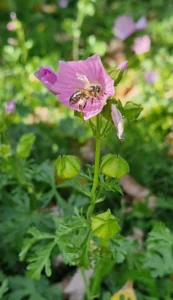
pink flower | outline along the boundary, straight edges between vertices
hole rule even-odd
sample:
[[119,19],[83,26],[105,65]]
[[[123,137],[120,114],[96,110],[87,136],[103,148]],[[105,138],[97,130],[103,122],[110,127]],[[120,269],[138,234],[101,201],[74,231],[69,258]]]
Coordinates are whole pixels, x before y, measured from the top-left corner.
[[113,122],[117,130],[117,135],[120,140],[123,140],[124,138],[124,125],[122,116],[120,112],[117,108],[115,104],[112,104],[111,107],[111,113]]
[[132,50],[137,54],[142,54],[148,52],[150,49],[151,41],[149,36],[147,35],[143,35],[145,36],[135,38],[134,41],[134,45],[133,43]]
[[66,8],[68,5],[68,1],[66,0],[59,0],[59,7],[64,8]]
[[148,26],[147,25],[146,17],[142,16],[144,17],[142,17],[137,21],[135,25],[136,31],[144,29]]
[[125,15],[121,15],[123,16],[118,17],[116,21],[115,22],[113,30],[114,30],[115,36],[122,40],[124,40],[128,37],[130,36],[135,32],[142,29],[145,29],[147,25],[146,19],[145,17],[141,17],[137,22],[135,25],[134,19]]
[[128,64],[128,61],[123,61],[125,62],[120,63],[117,68],[117,70],[119,70],[123,71],[127,68]]
[[13,22],[11,21],[12,22],[8,22],[7,25],[7,29],[10,31],[15,31],[16,29],[16,28]]
[[9,114],[15,111],[15,104],[14,100],[10,100],[12,101],[7,102],[5,108],[5,110],[6,114]]
[[157,81],[158,77],[158,72],[153,71],[149,71],[145,73],[144,77],[147,82],[151,84],[153,84]]
[[60,61],[59,64],[59,73],[54,72],[51,68],[47,67],[41,67],[35,74],[36,78],[37,78],[53,93],[57,96],[61,103],[62,103],[69,108],[82,112],[85,120],[89,119],[94,116],[100,113],[106,103],[107,98],[114,95],[114,82],[111,78],[106,72],[98,55],[93,55],[85,60],[75,61],[68,61],[70,62]]

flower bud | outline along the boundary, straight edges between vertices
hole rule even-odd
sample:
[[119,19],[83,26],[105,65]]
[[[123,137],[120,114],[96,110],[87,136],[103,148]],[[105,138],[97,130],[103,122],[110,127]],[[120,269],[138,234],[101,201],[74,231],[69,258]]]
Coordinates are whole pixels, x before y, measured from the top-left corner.
[[112,104],[111,107],[111,114],[113,122],[117,130],[117,135],[120,140],[123,140],[124,138],[124,125],[122,116],[120,112],[117,108],[115,104]]
[[125,70],[126,69],[128,65],[128,61],[123,61],[125,62],[120,63],[116,69],[117,70],[111,70],[109,73],[109,74],[114,81],[114,85],[115,87],[119,84],[123,77]]
[[70,155],[63,155],[58,157],[55,163],[55,168],[58,176],[63,179],[69,179],[73,178],[79,173],[80,169],[80,161],[76,156]]
[[124,61],[118,65],[117,70],[119,70],[123,71],[127,68],[128,64],[128,61]]
[[106,175],[110,177],[113,177],[119,179],[123,177],[123,176],[129,172],[129,166],[125,160],[120,156],[119,155],[107,154],[102,158],[101,165],[101,172]]

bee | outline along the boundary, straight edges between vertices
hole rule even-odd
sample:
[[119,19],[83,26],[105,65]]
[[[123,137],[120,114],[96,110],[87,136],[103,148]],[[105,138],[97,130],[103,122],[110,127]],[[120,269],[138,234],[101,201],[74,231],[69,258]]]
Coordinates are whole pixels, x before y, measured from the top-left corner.
[[99,96],[102,96],[106,93],[103,93],[103,90],[100,84],[91,84],[88,80],[84,75],[78,74],[78,79],[82,80],[88,86],[85,88],[80,88],[74,92],[71,96],[69,100],[70,105],[78,103],[80,111],[83,111],[86,106],[87,102],[87,101],[90,97],[93,104],[93,100],[96,98],[100,101]]

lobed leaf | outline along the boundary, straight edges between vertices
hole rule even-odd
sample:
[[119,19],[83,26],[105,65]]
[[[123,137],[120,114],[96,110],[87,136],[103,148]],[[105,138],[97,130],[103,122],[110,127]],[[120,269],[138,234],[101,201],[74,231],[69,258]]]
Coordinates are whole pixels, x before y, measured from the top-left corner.
[[47,245],[40,249],[32,256],[28,259],[29,264],[27,267],[28,272],[27,272],[29,276],[33,279],[40,279],[41,273],[45,267],[46,276],[47,274],[48,278],[51,274],[50,261],[51,252],[56,244],[56,242],[54,241],[47,244]]

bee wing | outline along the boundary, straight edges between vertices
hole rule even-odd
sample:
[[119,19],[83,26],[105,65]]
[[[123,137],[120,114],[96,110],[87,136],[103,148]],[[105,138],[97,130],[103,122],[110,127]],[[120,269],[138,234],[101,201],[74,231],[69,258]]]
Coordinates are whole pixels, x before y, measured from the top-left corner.
[[86,84],[90,84],[89,80],[88,79],[85,75],[78,73],[76,73],[77,79],[78,79],[82,81]]

